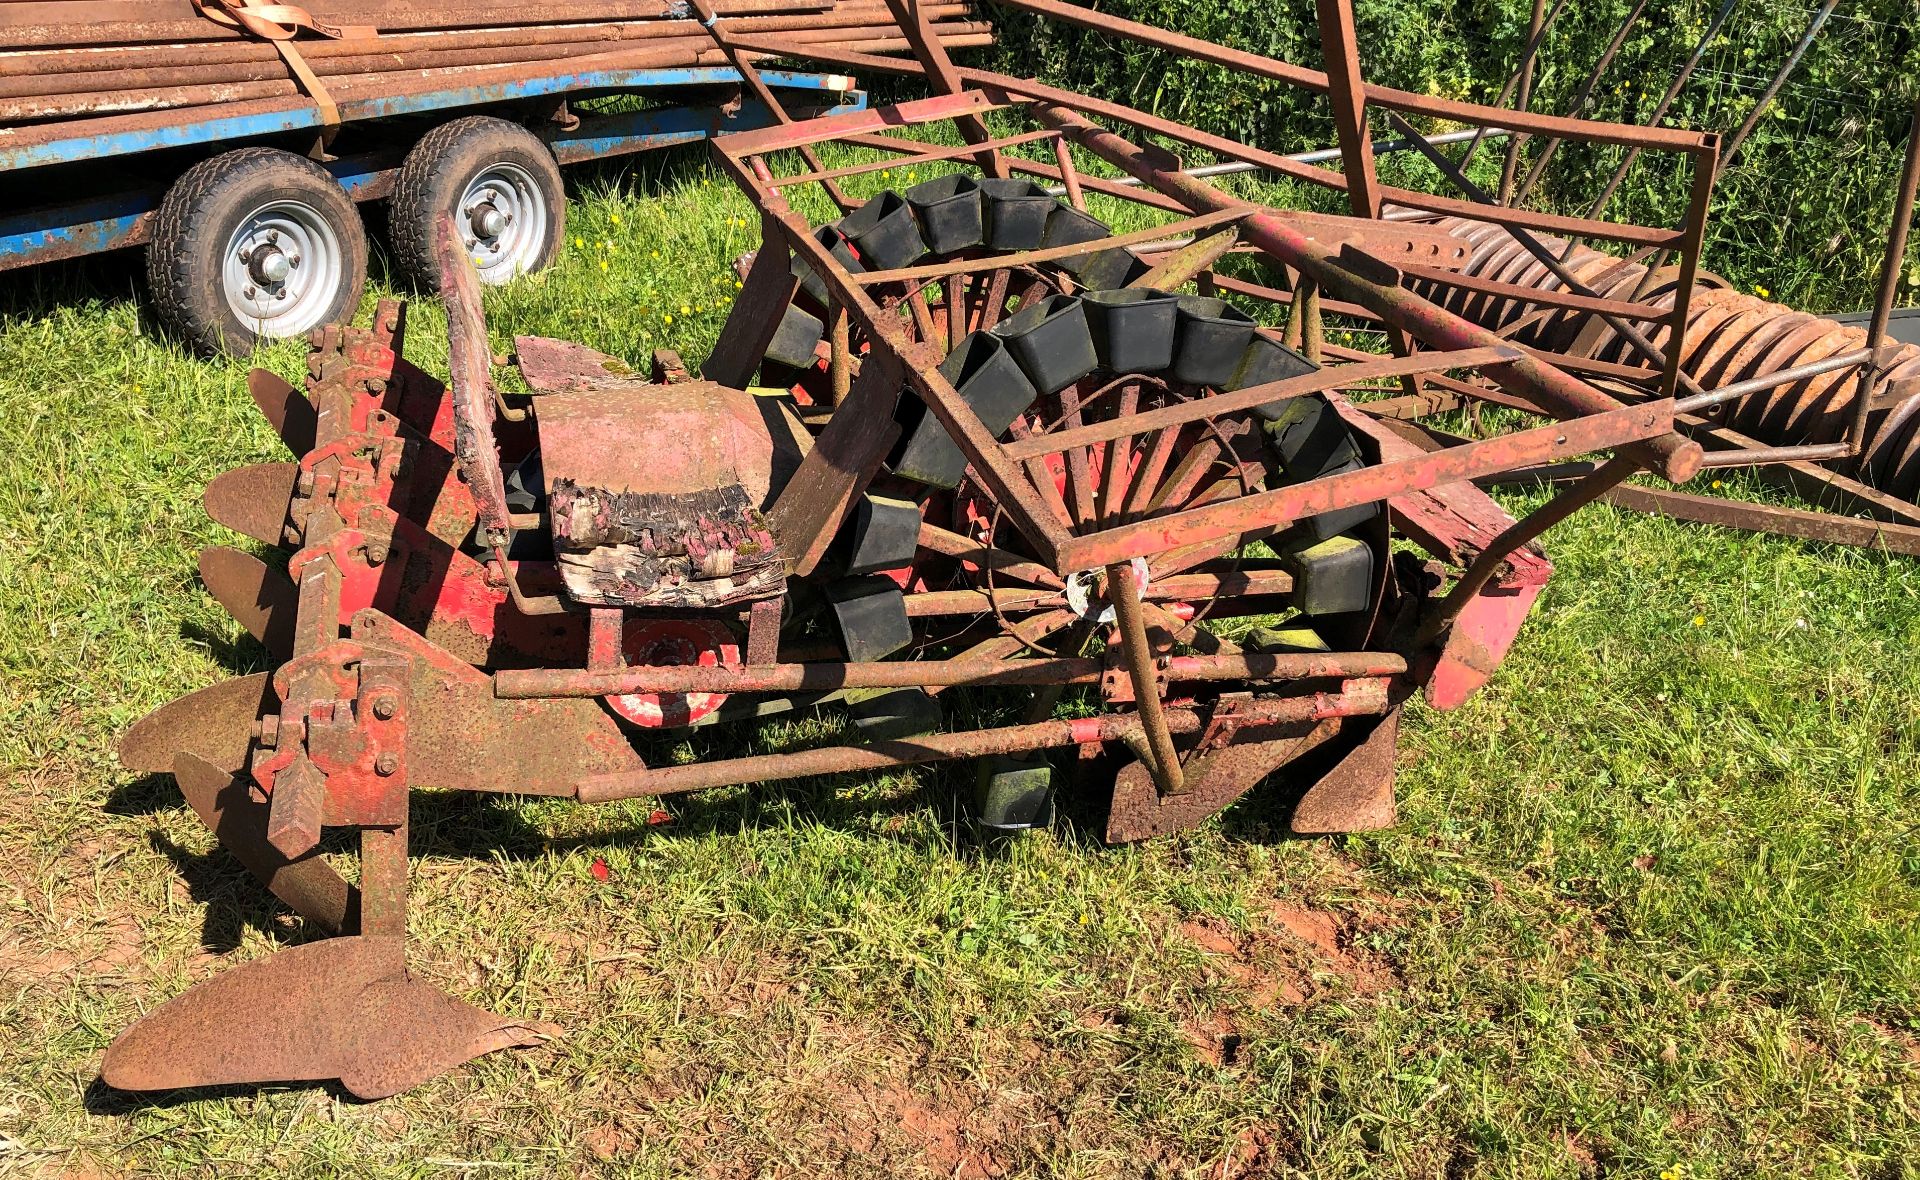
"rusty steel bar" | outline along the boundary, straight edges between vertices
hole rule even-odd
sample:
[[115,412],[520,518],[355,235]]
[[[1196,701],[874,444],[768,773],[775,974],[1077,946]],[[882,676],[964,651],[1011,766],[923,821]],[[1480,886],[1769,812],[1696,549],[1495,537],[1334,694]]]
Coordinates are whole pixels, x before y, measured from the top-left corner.
[[[1243,236],[1278,260],[1318,282],[1323,288],[1368,307],[1379,318],[1435,348],[1458,349],[1501,346],[1506,343],[1490,331],[1443,310],[1408,291],[1369,279],[1342,265],[1335,254],[1317,245],[1278,218],[1259,211],[1241,223]],[[1033,113],[1042,123],[1064,130],[1086,149],[1198,211],[1234,208],[1240,203],[1207,185],[1159,167],[1156,156],[1064,109],[1042,104]],[[1535,402],[1557,416],[1599,415],[1619,408],[1620,404],[1584,382],[1530,355],[1492,368],[1486,372],[1499,386]],[[1648,439],[1633,449],[1671,482],[1684,482],[1697,472],[1702,453],[1701,445],[1676,435]]]
[[1904,165],[1889,229],[1867,338],[1874,355],[1863,369],[1847,439],[1852,454],[1857,455],[1865,451],[1872,390],[1884,367],[1883,356],[1891,351],[1885,348],[1886,329],[1898,285],[1902,277],[1907,243],[1920,185],[1920,98],[1916,100],[1909,126],[1909,137]]
[[1691,414],[1708,407],[1739,399],[1763,391],[1856,365],[1866,365],[1874,357],[1873,349],[1860,349],[1833,355],[1821,360],[1780,370],[1706,391],[1699,395],[1678,399],[1675,404],[1675,414]]
[[[1665,93],[1645,121],[1649,125],[1657,125],[1683,91],[1740,0],[1723,0],[1722,5]],[[1626,178],[1641,149],[1630,147],[1606,184],[1587,212],[1587,216],[1598,218]]]
[[1435,613],[1423,622],[1414,647],[1425,647],[1439,637],[1501,569],[1515,551],[1537,539],[1546,530],[1602,496],[1641,469],[1633,458],[1616,457],[1567,488],[1539,509],[1512,524],[1484,547],[1444,598]]
[[[1347,181],[1339,172],[1302,165],[1289,157],[1210,134],[1134,108],[1023,79],[976,69],[959,69],[962,81],[991,91],[1002,100],[999,105],[1014,105],[1021,99],[1053,103],[1073,111],[1118,119],[1149,133],[1175,139],[1231,159],[1255,163],[1261,168],[1344,193]],[[1593,220],[1533,210],[1503,209],[1494,214],[1502,224],[1523,226],[1545,232],[1603,239],[1638,246],[1670,247],[1685,241],[1683,232]],[[850,69],[882,73],[918,75],[924,72],[914,62],[852,51],[829,45],[800,43],[773,37],[737,38],[736,43],[778,56],[837,64]],[[1485,208],[1469,202],[1384,185],[1380,187],[1382,198],[1412,210],[1483,219],[1490,217]],[[1023,170],[1047,176],[1047,166],[1027,161],[1009,161]],[[841,137],[840,133],[822,129],[809,142]],[[1095,178],[1082,176],[1082,183],[1094,188]],[[1439,117],[1463,117],[1458,113]]]
[[1660,437],[1672,431],[1671,402],[1655,402],[1579,417],[1544,426],[1262,492],[1070,539],[1062,548],[1058,562],[1067,569],[1088,569],[1178,546],[1236,536],[1252,539],[1270,535],[1301,519],[1345,507],[1382,501],[1405,493],[1478,478],[1522,466],[1544,463]]
[[[1568,113],[1569,118],[1579,119],[1591,100],[1593,90],[1610,67],[1646,8],[1648,0],[1637,0],[1634,5],[1577,91]],[[1542,151],[1523,179],[1511,202],[1515,204],[1524,202],[1538,183],[1563,140],[1558,137],[1550,137]]]
[[1854,452],[1847,442],[1707,452],[1702,468],[1718,468],[1761,465],[1793,461],[1819,461],[1851,457]]
[[1164,795],[1181,794],[1185,789],[1184,776],[1168,725],[1156,674],[1156,660],[1147,631],[1138,583],[1130,562],[1122,561],[1106,568],[1108,598],[1114,610],[1121,649],[1144,737],[1148,768],[1158,790]]
[[1722,168],[1731,162],[1771,105],[1774,99],[1798,67],[1804,56],[1838,5],[1839,0],[1824,0],[1793,50],[1776,73],[1741,126],[1727,141],[1721,160]]
[[[589,698],[637,693],[789,693],[853,688],[1018,686],[1097,683],[1108,665],[1098,658],[1052,657],[1020,660],[965,659],[852,663],[798,663],[732,666],[637,666],[607,670],[571,669],[508,669],[493,675],[494,695],[499,699]],[[1170,657],[1166,675],[1173,681],[1284,681],[1404,675],[1406,660],[1391,652],[1251,654]]]
[[[1121,742],[1139,733],[1137,715],[1126,713],[1071,720],[1055,720],[954,734],[937,734],[903,740],[729,759],[585,778],[578,786],[577,799],[590,803],[695,791],[737,784],[769,782],[809,776],[879,770],[953,759],[1025,753],[1044,749]],[[1245,725],[1277,725],[1352,716],[1381,715],[1390,707],[1387,683],[1379,678],[1345,681],[1338,693],[1318,693],[1289,698],[1257,699],[1243,706],[1235,718]],[[1197,734],[1206,723],[1203,714],[1189,707],[1166,710],[1167,727],[1174,734]]]
[[[1292,576],[1282,569],[1242,569],[1227,573],[1189,573],[1172,575],[1151,581],[1143,595],[1148,602],[1177,602],[1231,596],[1236,602],[1287,595],[1295,588]],[[996,604],[1003,610],[1032,610],[1057,608],[1065,604],[1064,595],[1057,589],[1034,589],[999,586],[990,595],[986,589],[964,589],[910,593],[903,596],[908,617],[937,617],[953,615],[975,615],[992,611]]]
[[1350,209],[1355,215],[1375,219],[1381,214],[1381,198],[1366,110],[1365,83],[1358,57],[1358,41],[1351,0],[1315,0],[1338,142],[1342,153],[1343,171],[1347,178]]
[[[1518,89],[1514,96],[1514,109],[1524,111],[1530,108],[1538,45],[1543,39],[1546,17],[1545,0],[1533,0],[1527,42],[1514,77],[1518,79]],[[1527,137],[1516,135],[1508,139],[1498,188],[1499,204],[1509,205],[1520,154]],[[1479,141],[1476,136],[1475,147],[1470,147],[1463,160],[1463,164],[1470,162]],[[1501,97],[1494,105],[1504,106],[1504,89]],[[1555,5],[1556,16],[1564,0]],[[1726,0],[1730,5],[1738,0]]]
[[1523,350],[1510,346],[1427,353],[1328,368],[1239,390],[1196,399],[1047,434],[1039,434],[1005,446],[1008,456],[1022,459],[1133,436],[1206,418],[1247,411],[1273,402],[1368,382],[1460,368],[1510,364],[1524,356]]

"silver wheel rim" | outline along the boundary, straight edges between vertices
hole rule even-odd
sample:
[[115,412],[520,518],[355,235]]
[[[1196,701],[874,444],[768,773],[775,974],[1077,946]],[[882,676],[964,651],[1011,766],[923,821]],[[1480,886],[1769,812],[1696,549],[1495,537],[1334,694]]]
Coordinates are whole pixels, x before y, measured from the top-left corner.
[[276,339],[302,335],[327,321],[345,278],[346,262],[339,234],[325,216],[311,205],[293,199],[264,203],[244,217],[229,238],[221,264],[222,291],[232,314],[258,337]]
[[498,285],[536,269],[541,264],[548,234],[549,213],[544,196],[532,173],[517,164],[500,161],[475,174],[460,199],[454,214],[469,254],[483,283]]

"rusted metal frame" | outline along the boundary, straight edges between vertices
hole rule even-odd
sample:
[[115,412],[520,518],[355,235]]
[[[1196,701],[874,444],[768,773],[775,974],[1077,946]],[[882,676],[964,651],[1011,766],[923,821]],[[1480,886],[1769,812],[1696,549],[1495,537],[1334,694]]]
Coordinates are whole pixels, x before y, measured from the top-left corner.
[[[1185,212],[1184,207],[1159,193],[1080,173],[1075,169],[1076,182],[1083,189],[1150,207],[1176,213]],[[872,133],[856,133],[841,137],[835,141],[851,146],[861,146],[913,156],[917,164],[932,153],[947,150],[943,146],[913,139]],[[1065,174],[1058,166],[1020,157],[1002,157],[1010,171],[1040,177],[1064,184]]]
[[1315,0],[1337,139],[1341,152],[1351,210],[1355,215],[1377,220],[1381,211],[1381,199],[1366,111],[1366,101],[1351,0]]
[[[1048,657],[1004,660],[967,658],[949,660],[791,663],[730,666],[665,665],[599,669],[544,669],[502,670],[492,678],[497,700],[589,698],[636,693],[784,693],[852,688],[1021,686],[1096,683],[1111,665],[1102,657]],[[1402,675],[1408,670],[1405,657],[1391,652],[1346,652],[1342,653],[1248,653],[1202,656],[1171,656],[1166,661],[1165,678],[1182,682],[1261,681],[1274,682]]]
[[[1701,147],[1698,133],[1524,112],[1408,92],[1371,83],[1364,85],[1365,99],[1372,105],[1471,125],[1476,124],[1595,142],[1694,151]],[[1178,33],[1053,0],[995,0],[1002,5],[1055,18],[1204,61],[1327,94],[1333,86],[1326,74],[1272,58],[1229,48]],[[961,76],[977,82],[978,71],[962,71]]]
[[1665,373],[1661,385],[1661,396],[1673,398],[1684,385],[1689,395],[1702,389],[1682,368],[1687,353],[1686,339],[1690,324],[1690,307],[1698,277],[1711,208],[1712,192],[1717,175],[1718,140],[1715,136],[1706,154],[1694,157],[1684,241],[1678,248],[1680,261],[1670,324]]
[[1798,68],[1799,64],[1829,18],[1838,6],[1839,0],[1825,0],[1810,21],[1804,33],[1755,103],[1754,107],[1739,129],[1726,140],[1720,163],[1722,167],[1731,162],[1771,105],[1784,85]]
[[[1591,100],[1594,89],[1611,66],[1634,27],[1644,13],[1648,0],[1637,0],[1576,92],[1568,111],[1568,118],[1580,118]],[[1517,204],[1524,202],[1542,177],[1563,140],[1553,136],[1548,141],[1513,195],[1510,203]]]
[[[1657,125],[1683,91],[1740,0],[1724,0],[1721,6],[1665,93],[1645,120],[1647,125]],[[1598,218],[1624,181],[1641,152],[1639,147],[1629,147],[1601,192],[1589,208],[1586,216]]]
[[757,194],[764,211],[772,215],[791,248],[802,255],[833,296],[858,317],[874,345],[889,348],[901,362],[907,382],[939,420],[974,467],[977,476],[998,499],[1015,524],[1048,563],[1068,534],[1042,501],[1034,484],[1007,460],[998,443],[938,369],[944,357],[933,344],[912,339],[849,276],[836,258],[815,239],[806,220],[788,208],[780,195],[762,186],[750,167],[729,150],[719,151],[719,160],[748,194]]
[[[687,0],[700,18],[701,24],[759,102],[767,109],[778,125],[790,125],[795,122],[775,93],[765,82],[746,54],[732,45],[729,32],[721,27],[720,18],[710,0]],[[798,153],[834,204],[844,212],[856,209],[860,203],[848,197],[839,185],[818,175],[826,171],[824,163],[810,146],[798,148]]]
[[[996,101],[978,90],[956,95],[940,95],[885,107],[825,116],[796,123],[730,133],[713,141],[716,151],[736,159],[794,149],[860,133],[875,133],[902,126],[948,119],[965,113],[982,114],[1015,104]],[[811,56],[808,51],[834,55],[816,60],[837,60],[841,55],[825,47],[758,38],[736,37],[736,43],[762,49],[762,40],[801,57]],[[872,61],[885,64],[887,73],[920,74],[917,64],[895,58],[871,57]],[[866,60],[870,55],[855,55]]]
[[[898,162],[888,160],[841,167],[816,174],[798,174],[776,178],[769,187],[779,189],[821,180],[836,179],[894,168]],[[915,143],[916,147],[912,153],[918,163],[967,157],[973,155],[978,148],[974,145],[963,147],[940,147],[920,141],[895,141]],[[1043,140],[1058,138],[1057,133],[1041,130],[998,138],[977,146],[998,149]]]
[[1107,596],[1115,612],[1121,652],[1141,726],[1148,769],[1161,795],[1180,794],[1185,788],[1184,777],[1163,706],[1156,671],[1156,659],[1147,631],[1138,584],[1129,561],[1121,561],[1106,568]]
[[909,282],[940,278],[953,275],[1026,267],[1112,248],[1128,247],[1231,225],[1250,214],[1253,206],[1244,207],[1194,216],[1162,226],[1133,231],[1086,242],[1003,255],[993,255],[886,271],[866,271],[849,275],[852,282],[863,287],[895,282]]
[[1863,366],[1847,438],[1850,455],[1859,455],[1866,446],[1867,428],[1873,388],[1885,370],[1885,355],[1892,351],[1887,345],[1886,330],[1897,288],[1902,276],[1908,237],[1920,188],[1920,99],[1916,99],[1909,127],[1909,136],[1903,169],[1890,224],[1867,339],[1874,356]]
[[[1755,469],[1758,478],[1816,505],[1833,505],[1844,511],[1862,514],[1881,521],[1920,526],[1920,507],[1867,485],[1830,467],[1802,460],[1789,460]],[[1715,450],[1753,451],[1761,447],[1758,441],[1729,427],[1713,425],[1696,417],[1686,416],[1679,419],[1683,429]]]
[[[937,734],[903,740],[714,761],[587,778],[579,784],[577,796],[582,802],[601,802],[819,775],[877,770],[954,759],[1023,753],[1042,749],[1096,745],[1125,740],[1140,733],[1136,714],[1118,713],[1073,720],[1054,720],[953,734]],[[1356,679],[1343,682],[1339,692],[1253,700],[1240,707],[1244,724],[1274,724],[1383,713],[1390,707],[1388,683],[1383,679]],[[1196,709],[1178,708],[1164,711],[1169,730],[1177,735],[1199,733],[1206,724],[1206,716]]]
[[[1281,264],[1292,267],[1329,290],[1367,306],[1381,321],[1399,327],[1432,348],[1453,349],[1504,345],[1497,336],[1397,286],[1375,281],[1340,263],[1338,256],[1315,243],[1282,220],[1260,212],[1242,223],[1242,234]],[[1203,183],[1158,167],[1155,158],[1126,140],[1060,108],[1043,104],[1035,109],[1035,117],[1066,132],[1077,144],[1198,211],[1234,207],[1236,201]],[[1490,376],[1506,390],[1528,398],[1556,417],[1613,411],[1620,403],[1556,367],[1528,354],[1523,359],[1491,369]],[[1683,482],[1698,471],[1701,446],[1672,433],[1647,439],[1632,449],[1645,455],[1648,465],[1673,482]]]
[[[1214,274],[1213,280],[1218,289],[1290,308],[1301,300],[1293,293],[1226,275]],[[1376,321],[1378,317],[1368,308],[1359,304],[1326,299],[1319,295],[1320,310],[1325,313]],[[1284,340],[1291,347],[1299,347],[1299,341]],[[1372,359],[1378,354],[1367,354],[1367,359]]]
[[[1626,319],[1604,312],[1596,313],[1640,354],[1663,370],[1662,396],[1671,397],[1682,386],[1691,395],[1704,392],[1682,369],[1687,307],[1703,244],[1715,170],[1710,147],[1707,160],[1696,158],[1687,225],[1676,237],[1683,252],[1682,283],[1677,289],[1671,324],[1673,347],[1664,353]],[[1422,137],[1403,119],[1392,115],[1396,127],[1409,138],[1434,166],[1479,205],[1491,207],[1493,198],[1462,173],[1446,156]],[[1597,292],[1574,275],[1563,260],[1525,230],[1501,220],[1501,224],[1512,237],[1552,271],[1568,289],[1583,296],[1597,297]]]
[[1806,509],[1732,501],[1720,497],[1689,494],[1667,489],[1622,486],[1614,488],[1604,498],[1607,502],[1639,512],[1748,531],[1899,553],[1909,556],[1920,556],[1920,527],[1867,520]]
[[1555,497],[1544,506],[1508,527],[1476,556],[1431,616],[1424,620],[1414,646],[1425,647],[1440,637],[1473,599],[1499,574],[1514,552],[1538,539],[1546,530],[1597,499],[1641,469],[1636,459],[1623,456],[1614,458]]
[[1225,393],[1219,393],[1135,414],[1034,437],[1031,441],[1007,445],[1008,456],[1021,459],[1143,434],[1196,421],[1245,412],[1278,401],[1351,386],[1355,382],[1395,379],[1409,374],[1507,364],[1521,357],[1522,350],[1509,346],[1423,353],[1413,357],[1385,358],[1370,362],[1323,368],[1318,371]]
[[[1466,407],[1476,402],[1483,402],[1536,415],[1542,413],[1537,405],[1492,387],[1437,375],[1427,377],[1428,389],[1418,396],[1373,400],[1358,405],[1359,409],[1371,417],[1382,419],[1414,419]],[[1335,355],[1352,351],[1341,349]]]
[[[1530,107],[1538,48],[1544,39],[1547,22],[1545,0],[1533,0],[1527,40],[1518,66],[1508,85],[1509,90],[1517,80],[1517,91],[1514,95],[1514,110],[1525,111]],[[1515,135],[1508,138],[1502,169],[1501,179],[1497,190],[1500,205],[1509,205],[1521,150],[1527,136]],[[1470,162],[1480,137],[1476,136],[1464,158],[1463,164]],[[1554,12],[1556,17],[1565,0],[1556,0]],[[1503,88],[1502,97],[1493,104],[1504,107],[1506,92]],[[1738,0],[1726,0],[1730,4]]]
[[[925,69],[930,83],[939,93],[956,94],[963,92],[963,84],[942,42],[932,27],[917,0],[887,0],[887,4],[908,40],[915,56]],[[975,115],[961,115],[954,120],[962,138],[978,146],[992,139],[983,121]],[[978,155],[978,165],[990,177],[1005,178],[1008,173],[999,151],[982,148]]]
[[1302,484],[1256,493],[1238,500],[1188,510],[1071,539],[1061,550],[1060,562],[1068,568],[1095,568],[1176,546],[1236,535],[1268,535],[1306,517],[1449,483],[1467,481],[1517,467],[1540,464],[1658,438],[1672,429],[1670,403],[1659,402],[1625,407],[1509,434],[1430,454],[1324,477]]
[[[1065,456],[1065,495],[1071,499],[1072,514],[1078,524],[1092,523],[1096,516],[1089,454],[1082,450],[1074,450]],[[1084,410],[1079,388],[1069,385],[1056,393],[1061,419],[1069,429],[1080,426],[1084,420]],[[1047,469],[1039,454],[1030,457],[1029,470],[1035,471],[1037,480]],[[1035,440],[1044,436],[1030,430],[1025,436],[1016,440],[1012,446],[1031,445]]]
[[1662,370],[1650,367],[1625,365],[1558,353],[1531,346],[1519,346],[1529,355],[1539,358],[1569,372],[1587,374],[1635,384],[1657,385],[1662,376]]
[[1607,240],[1625,245],[1673,248],[1684,243],[1684,231],[1639,226],[1523,209],[1493,207],[1486,203],[1461,200],[1387,186],[1382,189],[1394,205],[1450,216],[1494,221],[1512,230],[1534,230],[1562,236]]
[[[1339,172],[1314,167],[1119,104],[988,71],[961,68],[960,77],[1012,106],[1022,98],[1054,103],[1068,109],[1118,119],[1146,131],[1184,142],[1232,159],[1249,162],[1276,173],[1338,191],[1346,191],[1347,181]],[[1501,223],[1525,226],[1551,233],[1611,240],[1631,245],[1669,246],[1680,240],[1678,232],[1523,210],[1502,210]],[[762,37],[755,46],[787,55],[885,73],[920,74],[914,63],[819,45],[780,42]],[[1471,203],[1382,185],[1381,198],[1406,207],[1485,220],[1487,211]],[[1423,109],[1418,96],[1368,86],[1368,99],[1377,105],[1402,107],[1438,117],[1467,121],[1462,109],[1473,110],[1468,104],[1441,104],[1434,110]],[[1678,132],[1679,143],[1670,143],[1663,131],[1645,146],[1677,150],[1697,150],[1696,136]],[[1553,128],[1572,138],[1578,128],[1612,125],[1577,123],[1575,129]],[[1020,170],[1045,175],[1029,162],[1009,162]],[[1619,142],[1618,137],[1599,136],[1601,142]],[[1093,178],[1083,176],[1082,183],[1092,187]],[[1394,99],[1414,100],[1411,107]]]
[[[1622,301],[1539,288],[1501,281],[1444,268],[1402,263],[1397,266],[1407,276],[1436,284],[1504,297],[1549,308],[1602,312],[1644,322],[1661,321],[1668,318],[1668,309],[1654,305]],[[1503,334],[1512,334],[1503,328]]]
[[[1350,209],[1357,216],[1376,221],[1382,213],[1382,201],[1367,113],[1367,105],[1351,0],[1317,0],[1318,21],[1328,76],[1337,137],[1342,156]],[[1410,356],[1415,350],[1403,330],[1389,325],[1385,328],[1393,351],[1400,356]],[[1405,393],[1413,397],[1422,391],[1418,374],[1408,373],[1401,378]],[[1307,342],[1309,324],[1302,322],[1302,342]],[[1305,311],[1315,310],[1316,304],[1310,297]]]

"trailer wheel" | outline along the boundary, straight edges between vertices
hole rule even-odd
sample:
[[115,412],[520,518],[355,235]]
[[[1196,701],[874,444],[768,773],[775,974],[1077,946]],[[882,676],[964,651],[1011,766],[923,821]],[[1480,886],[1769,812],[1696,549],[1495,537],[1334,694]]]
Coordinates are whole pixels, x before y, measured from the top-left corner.
[[365,233],[356,208],[335,179],[315,163],[280,149],[244,148],[213,157],[186,171],[167,193],[156,212],[147,251],[148,286],[161,322],[201,351],[244,353],[260,341],[302,336],[315,327],[350,318],[365,287],[367,259]]
[[389,206],[392,245],[402,270],[421,290],[436,291],[440,283],[433,259],[434,223],[441,214],[452,214],[483,283],[500,284],[550,265],[557,255],[564,235],[565,198],[558,166],[549,148],[525,127],[496,118],[470,115],[429,131],[410,151],[399,169]]

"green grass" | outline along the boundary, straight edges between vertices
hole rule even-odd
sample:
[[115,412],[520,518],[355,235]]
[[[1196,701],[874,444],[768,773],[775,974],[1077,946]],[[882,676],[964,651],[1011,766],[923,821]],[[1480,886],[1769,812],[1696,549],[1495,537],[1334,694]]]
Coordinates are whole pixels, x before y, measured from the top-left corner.
[[[243,392],[244,363],[189,360],[145,323],[126,260],[32,272],[0,289],[0,1043],[0,1174],[381,1176],[518,1175],[1897,1177],[1920,1171],[1920,935],[1916,935],[1920,585],[1912,562],[1588,509],[1546,539],[1559,570],[1499,678],[1461,711],[1411,713],[1394,831],[1338,840],[1289,840],[1257,797],[1193,834],[1115,850],[1070,827],[985,859],[955,855],[940,816],[964,770],[769,785],[674,801],[672,825],[648,826],[646,806],[418,797],[412,958],[418,972],[467,999],[567,1030],[545,1048],[491,1055],[399,1098],[368,1106],[302,1086],[138,1104],[95,1083],[101,1050],[134,1016],[196,981],[303,935],[213,844],[165,781],[135,781],[111,756],[124,726],[170,697],[266,661],[195,581],[194,553],[226,538],[197,504],[209,477],[278,448]],[[569,211],[577,246],[548,274],[488,297],[494,332],[567,336],[636,362],[670,344],[698,363],[724,319],[732,257],[758,239],[747,203],[691,153],[645,158],[632,181],[590,180]],[[440,320],[420,308],[413,355],[437,369]],[[805,741],[833,722],[801,718],[758,741]],[[294,378],[303,350],[283,345],[259,359]]]

